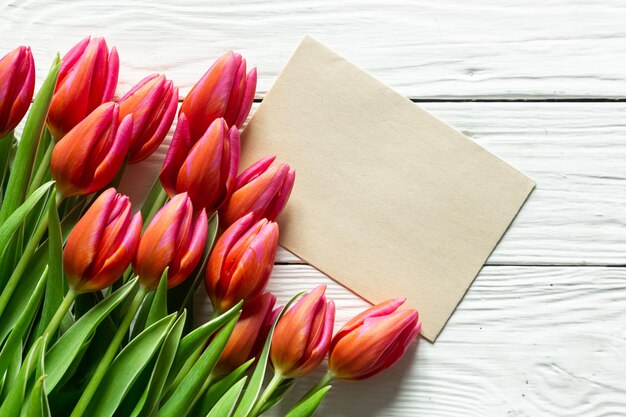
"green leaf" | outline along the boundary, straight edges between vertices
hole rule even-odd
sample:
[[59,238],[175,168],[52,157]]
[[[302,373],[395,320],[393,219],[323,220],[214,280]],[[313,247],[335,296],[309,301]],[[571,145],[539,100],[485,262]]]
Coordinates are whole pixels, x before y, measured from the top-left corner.
[[226,312],[201,326],[184,337],[181,341],[169,374],[166,383],[164,392],[169,393],[173,388],[177,387],[182,380],[187,374],[197,359],[201,354],[209,339],[217,330],[223,326],[234,317],[239,315],[243,303],[241,302]]
[[210,384],[208,388],[201,398],[195,406],[191,414],[194,417],[204,417],[213,409],[216,404],[233,385],[242,378],[255,359],[251,359],[224,377]]
[[147,327],[151,325],[166,316],[167,316],[167,285],[168,269],[170,268],[165,268],[161,278],[152,303],[147,317],[145,326]]
[[132,414],[132,417],[147,417],[151,416],[158,406],[165,383],[175,357],[183,331],[186,318],[186,312],[185,310],[172,327],[162,346],[151,376],[149,383],[143,395]]
[[[55,204],[48,205],[48,260],[49,272],[42,312],[37,330],[35,335],[40,336],[48,325],[50,321],[61,304],[65,293],[65,282],[63,274],[62,253],[63,244],[59,217]],[[54,335],[50,335],[52,342],[54,339]]]
[[51,392],[69,368],[81,349],[84,343],[91,337],[98,326],[107,316],[114,309],[130,294],[135,287],[137,279],[131,281],[118,290],[107,297],[93,308],[76,322],[67,332],[63,334],[51,348],[46,357],[46,367],[48,371],[47,393]]
[[30,377],[36,369],[38,361],[40,357],[41,351],[45,346],[45,339],[42,337],[36,341],[31,349],[28,353],[22,365],[15,383],[9,392],[0,409],[0,416],[5,417],[18,417],[24,401],[28,381]]
[[14,350],[14,356],[11,360],[10,366],[5,375],[2,388],[2,391],[0,395],[0,403],[5,399],[10,389],[14,384],[18,377],[22,362],[22,351],[18,350]]
[[16,324],[27,305],[46,267],[47,256],[33,258],[27,270],[22,277],[9,302],[2,314],[0,320],[0,340],[4,340]]
[[301,403],[297,405],[291,410],[288,413],[285,417],[308,417],[312,416],[325,396],[332,386],[328,385],[323,387]]
[[45,353],[45,347],[40,350],[39,362],[37,372],[37,378],[33,387],[29,395],[29,397],[22,409],[21,417],[48,417],[51,415],[47,397],[45,393],[45,378],[46,380],[44,359]]
[[126,346],[118,355],[112,363],[98,386],[98,395],[93,397],[85,414],[91,417],[112,417],[134,382],[151,359],[156,354],[175,319],[175,313],[162,319],[146,329]]
[[4,375],[5,371],[8,370],[12,360],[16,355],[16,351],[21,352],[23,339],[25,338],[39,307],[44,290],[46,286],[46,278],[48,274],[48,269],[46,268],[39,281],[24,310],[13,328],[0,352],[0,375]]
[[25,123],[24,130],[18,145],[12,169],[2,206],[0,208],[0,224],[4,223],[9,217],[24,201],[28,187],[41,136],[44,128],[50,104],[56,84],[60,67],[60,60],[58,54],[53,62],[52,67],[31,106]]
[[148,315],[149,315],[156,291],[152,291],[146,295],[142,304],[138,312],[130,334],[130,341],[134,338],[145,329]]
[[13,211],[9,217],[4,221],[0,227],[0,257],[4,257],[6,248],[8,247],[9,242],[18,228],[23,222],[26,217],[30,212],[46,195],[48,191],[55,182],[51,181],[44,184],[32,193],[26,200],[26,201]]
[[31,391],[28,399],[22,408],[21,417],[43,417],[50,416],[50,410],[44,388],[45,375],[39,377]]
[[235,406],[247,379],[247,377],[244,377],[230,388],[221,398],[213,408],[205,417],[229,417],[231,416]]
[[232,319],[221,328],[196,362],[168,400],[165,403],[156,416],[158,417],[185,416],[191,410],[195,403],[207,387],[205,385],[212,371],[228,341],[234,329],[240,314],[240,311]]
[[271,328],[256,366],[250,379],[250,382],[246,388],[242,397],[242,399],[234,415],[236,417],[246,417],[250,412],[256,403],[262,387],[268,361],[271,342],[276,325],[293,302],[304,293],[299,293],[292,298],[283,308],[281,312]]

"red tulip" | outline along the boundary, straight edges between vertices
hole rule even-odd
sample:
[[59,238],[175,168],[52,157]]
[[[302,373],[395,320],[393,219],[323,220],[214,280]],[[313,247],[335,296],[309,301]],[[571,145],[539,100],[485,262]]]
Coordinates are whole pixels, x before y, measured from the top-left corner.
[[116,49],[112,48],[110,54],[105,40],[100,37],[87,37],[77,44],[63,57],[57,83],[48,114],[48,126],[53,137],[59,140],[96,108],[103,103],[112,100],[117,84],[119,69],[119,59]]
[[273,366],[276,372],[284,378],[297,378],[308,374],[315,370],[327,355],[332,335],[335,312],[335,307],[332,299],[327,302],[325,294],[326,286],[320,285],[314,290],[304,296],[281,318],[276,326],[272,340],[270,354]]
[[69,234],[63,253],[63,265],[71,288],[78,293],[98,291],[112,285],[124,272],[134,256],[138,246],[142,227],[142,221],[140,212],[132,216],[132,208],[128,197],[117,193],[114,188],[109,188],[100,195],[79,221]]
[[256,67],[246,74],[246,61],[239,54],[229,51],[219,58],[198,82],[193,87],[181,105],[180,114],[184,113],[189,120],[191,139],[193,145],[205,132],[209,126],[215,119],[223,117],[228,125],[241,127],[248,115],[254,98],[257,78]]
[[277,224],[264,219],[255,222],[252,216],[248,215],[236,222],[224,232],[217,242],[210,256],[206,271],[205,282],[206,288],[215,310],[222,313],[242,300],[246,302],[253,299],[265,289],[272,269],[278,242],[279,229]]
[[209,213],[220,207],[234,190],[235,180],[239,166],[240,142],[239,133],[236,127],[229,128],[223,118],[216,119],[209,127],[202,137],[192,146],[189,137],[189,125],[185,115],[181,114],[160,175],[161,183],[169,195],[173,196],[183,192],[187,192],[196,209],[205,208]]
[[269,293],[264,293],[243,306],[242,313],[224,350],[223,351],[214,371],[218,375],[224,375],[231,372],[249,360],[257,356],[263,346],[276,315],[273,310],[274,305],[276,300],[275,296]]
[[329,364],[330,372],[337,378],[347,380],[358,380],[367,378],[377,374],[390,367],[402,357],[410,344],[419,333],[421,325],[417,311],[411,309],[401,311],[397,310],[404,302],[403,298],[387,301],[372,307],[351,319],[334,337],[331,344],[329,358]]
[[156,288],[165,269],[169,267],[167,280],[169,288],[175,287],[184,281],[195,269],[202,257],[206,241],[208,226],[207,216],[204,210],[194,214],[192,202],[184,192],[176,196],[158,211],[146,229],[141,239],[133,264],[134,271],[139,277],[139,282],[144,288],[151,290]]
[[55,146],[52,153],[50,167],[52,177],[56,180],[58,190],[65,196],[82,195],[91,193],[101,189],[113,180],[122,166],[129,146],[133,123],[133,118],[129,114],[119,123],[119,105],[110,102],[101,105],[76,126],[62,139]]
[[295,179],[295,172],[284,162],[273,164],[275,157],[267,157],[258,161],[240,174],[237,178],[234,191],[232,195],[220,211],[220,219],[224,225],[229,225],[238,219],[249,213],[253,214],[255,219],[266,218],[273,221],[279,216],[286,204],[292,190]]
[[137,163],[151,155],[161,144],[172,124],[178,103],[178,89],[174,87],[172,81],[168,81],[163,75],[152,74],[142,80],[120,99],[120,120],[129,114],[133,115],[134,122],[128,161],[130,163]]
[[21,46],[6,54],[0,61],[0,138],[13,131],[24,116],[31,102],[33,96],[35,79],[35,69],[33,57],[29,47]]

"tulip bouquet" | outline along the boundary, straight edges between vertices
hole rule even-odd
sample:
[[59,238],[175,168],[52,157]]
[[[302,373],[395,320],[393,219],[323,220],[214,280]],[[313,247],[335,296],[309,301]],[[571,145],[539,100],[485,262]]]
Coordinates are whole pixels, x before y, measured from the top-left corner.
[[[29,47],[19,47],[0,59],[0,416],[134,416],[257,417],[286,397],[296,380],[316,370],[327,357],[328,373],[286,414],[291,417],[312,415],[330,388],[331,379],[358,380],[374,376],[398,361],[420,330],[417,311],[399,309],[403,300],[389,300],[354,317],[333,335],[335,306],[322,285],[307,294],[298,294],[283,307],[276,307],[276,297],[265,291],[274,262],[279,236],[278,218],[294,185],[295,173],[288,164],[266,157],[240,172],[240,131],[249,113],[256,89],[256,70],[247,71],[246,59],[230,51],[218,59],[181,103],[173,136],[158,179],[141,207],[116,190],[126,166],[146,159],[162,144],[176,117],[179,90],[159,73],[146,77],[119,99],[114,100],[119,68],[118,54],[101,38],[86,38],[53,63],[34,100],[34,61]],[[193,295],[203,282],[215,314],[200,325],[191,316]],[[28,111],[19,140],[13,134]]]

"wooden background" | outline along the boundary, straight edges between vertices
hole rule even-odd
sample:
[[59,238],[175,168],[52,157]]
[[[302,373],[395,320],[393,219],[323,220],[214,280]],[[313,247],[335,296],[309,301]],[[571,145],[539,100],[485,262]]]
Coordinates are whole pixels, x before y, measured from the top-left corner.
[[[538,186],[434,345],[422,339],[394,369],[363,383],[336,383],[318,415],[375,417],[448,416],[626,416],[626,25],[626,2],[617,0],[591,2],[558,0],[406,1],[173,1],[116,1],[6,0],[0,6],[0,55],[21,43],[33,47],[40,82],[56,50],[64,52],[86,34],[103,35],[119,49],[121,59],[120,94],[150,72],[165,72],[186,93],[219,54],[228,49],[238,50],[259,70],[257,99],[261,100],[303,35],[308,33],[437,115],[536,180]],[[279,253],[270,286],[282,302],[298,291],[326,282],[338,306],[338,325],[367,305],[362,300],[285,251]],[[163,151],[130,173],[154,173]],[[294,391],[300,395],[314,380],[303,379]],[[288,403],[270,416],[283,415]],[[141,194],[135,185],[129,192]]]

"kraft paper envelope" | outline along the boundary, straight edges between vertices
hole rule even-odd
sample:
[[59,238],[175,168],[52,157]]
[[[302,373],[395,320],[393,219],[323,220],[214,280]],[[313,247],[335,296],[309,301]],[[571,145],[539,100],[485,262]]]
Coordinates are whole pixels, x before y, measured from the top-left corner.
[[305,37],[245,129],[242,138],[242,168],[261,157],[274,154],[297,170],[296,183],[288,205],[279,220],[282,246],[372,303],[393,297],[407,297],[407,305],[418,310],[423,321],[422,336],[434,341],[475,277],[534,187],[534,182],[466,137],[311,38]]

